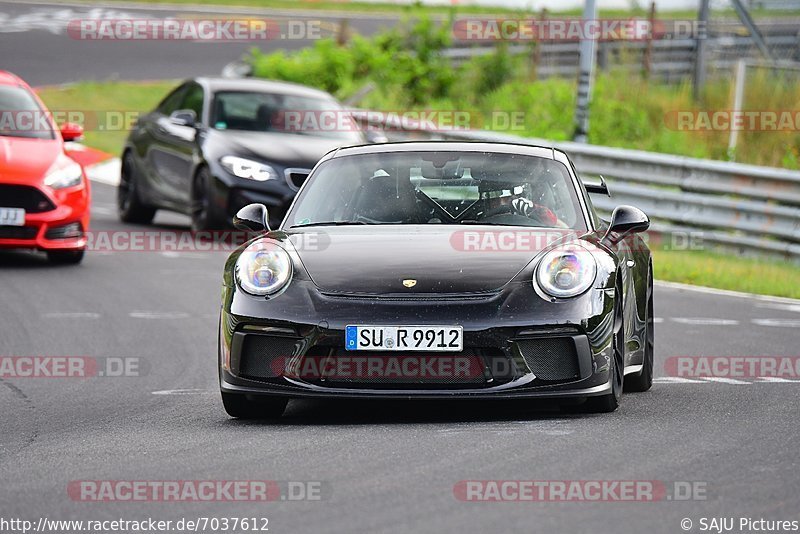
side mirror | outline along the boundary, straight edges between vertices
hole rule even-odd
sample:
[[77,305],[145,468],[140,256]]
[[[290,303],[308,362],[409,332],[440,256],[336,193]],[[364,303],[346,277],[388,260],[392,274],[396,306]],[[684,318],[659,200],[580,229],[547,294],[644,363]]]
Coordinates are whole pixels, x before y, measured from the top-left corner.
[[241,230],[261,233],[270,231],[267,207],[262,204],[254,203],[241,208],[236,214],[233,219],[233,223],[236,228]]
[[383,131],[372,129],[367,129],[364,133],[366,139],[368,143],[377,144],[386,143],[389,141],[388,138]]
[[74,123],[66,123],[61,126],[60,131],[62,138],[65,142],[76,141],[82,138],[84,133],[84,129],[81,125]]
[[176,125],[181,126],[185,126],[192,127],[196,125],[197,121],[197,117],[196,113],[192,110],[176,110],[170,114],[169,118],[170,122]]
[[310,173],[310,171],[306,169],[297,169],[291,168],[285,170],[286,177],[289,184],[294,190],[299,190],[308,177]]
[[621,240],[629,234],[642,232],[647,230],[650,225],[650,221],[647,215],[639,209],[635,207],[626,205],[621,205],[614,209],[609,227],[601,241],[613,244]]

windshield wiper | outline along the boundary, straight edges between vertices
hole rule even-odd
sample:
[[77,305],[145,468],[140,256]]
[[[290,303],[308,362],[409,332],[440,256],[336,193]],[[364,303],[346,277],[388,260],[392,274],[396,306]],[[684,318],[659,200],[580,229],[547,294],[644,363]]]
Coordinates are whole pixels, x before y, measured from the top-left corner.
[[335,226],[358,225],[364,225],[369,224],[363,221],[329,221],[327,222],[318,222],[302,224],[294,225],[290,226],[290,228],[298,228],[320,226]]

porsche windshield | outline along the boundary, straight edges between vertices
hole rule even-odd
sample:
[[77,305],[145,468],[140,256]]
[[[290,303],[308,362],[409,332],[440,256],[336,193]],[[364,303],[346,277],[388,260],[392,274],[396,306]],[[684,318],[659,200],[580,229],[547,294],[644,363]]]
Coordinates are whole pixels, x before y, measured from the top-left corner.
[[559,162],[539,157],[504,153],[433,151],[415,152],[390,152],[346,156],[331,159],[323,163],[300,194],[284,223],[284,228],[310,226],[361,224],[482,224],[586,230],[586,225],[573,182],[567,168]]

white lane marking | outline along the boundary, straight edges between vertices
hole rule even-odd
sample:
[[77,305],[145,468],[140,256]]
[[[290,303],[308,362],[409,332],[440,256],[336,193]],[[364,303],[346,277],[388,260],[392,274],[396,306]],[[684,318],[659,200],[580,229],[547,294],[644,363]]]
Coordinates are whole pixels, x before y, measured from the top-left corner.
[[757,303],[756,307],[760,308],[764,308],[780,310],[800,313],[800,304],[769,303]]
[[704,286],[695,286],[687,284],[657,280],[653,283],[657,286],[666,288],[690,291],[715,295],[726,296],[751,299],[768,302],[775,302],[800,305],[800,299],[792,299],[792,298],[763,295],[727,290],[712,288]]
[[189,388],[187,389],[180,389],[166,390],[154,391],[150,394],[157,395],[197,395],[214,394],[218,392],[203,389],[195,388]]
[[653,379],[653,383],[664,384],[678,384],[701,383],[705,383],[701,380],[695,379],[691,379],[680,377],[656,377]]
[[95,319],[100,318],[101,315],[99,313],[91,312],[50,312],[42,314],[42,318],[66,318],[89,319]]
[[731,326],[738,325],[740,321],[731,319],[709,318],[672,317],[670,320],[677,323],[691,325],[714,326]]
[[758,377],[755,383],[789,383],[800,384],[800,380],[796,379],[789,379],[777,377]]
[[[573,434],[574,432],[565,421],[504,421],[503,422],[487,423],[481,423],[481,431],[486,433],[498,435],[509,434],[518,434],[519,432],[530,431],[552,436],[563,436]],[[474,430],[475,423],[456,423],[436,431],[440,434],[457,434]]]
[[753,319],[752,322],[758,326],[777,327],[796,328],[800,327],[800,320],[796,319]]
[[761,383],[779,383],[800,384],[800,379],[788,379],[777,377],[757,377],[746,380],[735,379],[724,377],[708,377],[691,379],[680,377],[657,377],[653,379],[653,384],[701,384],[718,383],[732,385],[751,385]]
[[724,377],[704,377],[703,380],[710,382],[729,384],[735,385],[750,384],[752,383],[743,380],[735,379]]
[[168,312],[146,311],[135,311],[128,314],[130,317],[140,319],[181,319],[190,317],[190,314],[182,312]]
[[105,215],[114,215],[117,211],[114,209],[103,207],[93,206],[91,209],[92,214]]
[[207,257],[200,253],[188,252],[166,251],[162,251],[160,254],[165,257],[175,259],[181,258],[188,259],[199,259]]
[[111,159],[86,167],[86,174],[89,180],[113,186],[117,186],[119,184],[121,165],[121,160],[118,158],[111,158]]
[[652,321],[656,324],[664,323],[665,319],[661,317],[655,317]]
[[129,12],[99,8],[83,9],[79,11],[67,9],[62,6],[49,6],[45,8],[40,8],[9,17],[8,13],[0,13],[4,22],[0,26],[0,33],[18,33],[39,30],[48,31],[53,34],[64,34],[70,22],[83,19],[98,20],[118,20],[122,19],[129,20],[136,17]]

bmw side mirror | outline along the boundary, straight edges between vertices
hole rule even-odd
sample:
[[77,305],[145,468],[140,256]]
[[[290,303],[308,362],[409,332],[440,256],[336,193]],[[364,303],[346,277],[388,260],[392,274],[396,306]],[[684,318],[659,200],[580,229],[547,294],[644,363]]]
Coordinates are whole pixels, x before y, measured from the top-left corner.
[[196,113],[192,110],[176,110],[170,114],[169,118],[170,122],[176,125],[181,126],[186,126],[191,127],[195,126],[197,122],[197,118]]
[[291,187],[296,190],[299,190],[308,177],[310,173],[308,170],[302,169],[286,169],[285,172],[287,178],[290,186]]
[[259,233],[270,231],[267,207],[262,204],[254,203],[241,208],[236,214],[233,219],[233,223],[236,228],[245,231],[249,231]]
[[650,221],[647,215],[639,209],[635,207],[626,205],[621,205],[614,209],[609,227],[604,236],[602,241],[612,244],[616,243],[628,235],[634,233],[638,233],[646,231],[650,225]]

